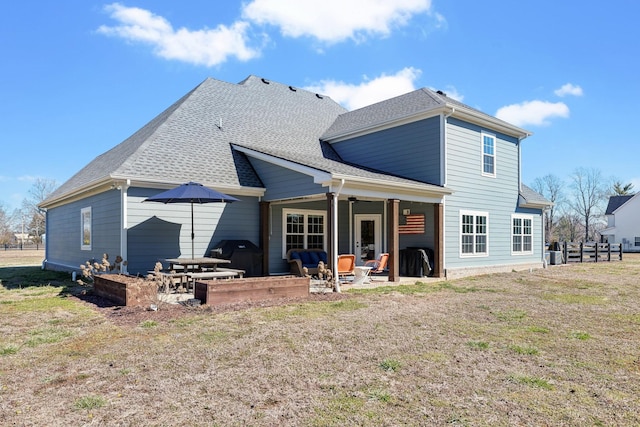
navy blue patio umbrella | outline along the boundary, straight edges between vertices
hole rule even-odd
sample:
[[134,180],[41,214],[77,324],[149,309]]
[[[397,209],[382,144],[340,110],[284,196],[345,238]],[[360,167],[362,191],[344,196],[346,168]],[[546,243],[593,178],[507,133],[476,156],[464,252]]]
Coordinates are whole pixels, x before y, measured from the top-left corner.
[[191,203],[191,250],[192,260],[194,257],[194,217],[193,204],[218,203],[229,203],[240,200],[236,198],[217,191],[213,189],[206,187],[199,183],[193,182],[188,182],[177,187],[147,198],[143,202],[160,202],[165,204],[172,203]]

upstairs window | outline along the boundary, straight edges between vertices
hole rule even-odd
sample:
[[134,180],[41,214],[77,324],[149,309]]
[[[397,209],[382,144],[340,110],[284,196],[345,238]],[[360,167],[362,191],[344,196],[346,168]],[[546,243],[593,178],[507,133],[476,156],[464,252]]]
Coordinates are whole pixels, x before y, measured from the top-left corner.
[[495,177],[496,173],[496,163],[495,146],[496,140],[495,136],[487,134],[482,133],[482,174],[486,176],[490,176]]
[[488,213],[484,212],[461,211],[461,220],[460,224],[461,228],[461,234],[460,250],[461,256],[484,256],[488,255]]
[[512,253],[517,254],[529,254],[533,253],[532,238],[532,216],[514,215],[512,218]]

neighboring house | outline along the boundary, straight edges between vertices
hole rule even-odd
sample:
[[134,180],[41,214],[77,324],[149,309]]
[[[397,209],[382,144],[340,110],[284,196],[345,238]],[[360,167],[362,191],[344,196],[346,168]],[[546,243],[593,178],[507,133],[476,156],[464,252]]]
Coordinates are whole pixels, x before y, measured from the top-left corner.
[[289,272],[285,256],[289,247],[322,248],[328,251],[330,263],[335,265],[338,253],[356,253],[358,265],[382,252],[389,252],[389,279],[399,281],[401,249],[416,247],[433,249],[434,276],[446,277],[543,266],[544,250],[542,212],[551,203],[521,183],[520,144],[530,133],[456,101],[439,92],[422,89],[360,109],[349,112],[328,97],[252,76],[236,85],[209,78],[116,147],[93,160],[39,205],[47,211],[46,269],[73,270],[88,259],[99,259],[104,253],[125,258],[131,274],[146,273],[158,259],[191,255],[189,205],[142,203],[145,198],[188,181],[195,181],[241,199],[233,204],[195,205],[195,256],[207,255],[223,239],[251,240],[263,249],[263,270],[266,275]]
[[601,231],[602,239],[609,243],[621,243],[624,252],[640,252],[640,211],[640,192],[634,195],[611,196],[605,213],[607,220],[607,228]]

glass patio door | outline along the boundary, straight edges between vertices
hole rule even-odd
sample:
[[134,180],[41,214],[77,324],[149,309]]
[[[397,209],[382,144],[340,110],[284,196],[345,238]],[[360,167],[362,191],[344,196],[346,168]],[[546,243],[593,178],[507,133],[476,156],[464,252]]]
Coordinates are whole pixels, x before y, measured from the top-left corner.
[[381,215],[367,215],[357,214],[354,217],[355,223],[354,245],[357,265],[361,265],[370,260],[376,259],[381,251]]

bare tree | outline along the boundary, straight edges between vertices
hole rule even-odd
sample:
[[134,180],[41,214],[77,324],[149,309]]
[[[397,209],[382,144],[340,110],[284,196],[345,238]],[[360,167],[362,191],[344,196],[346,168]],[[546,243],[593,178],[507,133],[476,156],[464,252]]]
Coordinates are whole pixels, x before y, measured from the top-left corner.
[[0,201],[0,244],[5,245],[11,242],[13,234],[12,233],[11,219],[9,214],[7,212],[4,205]]
[[54,191],[57,186],[56,180],[38,178],[33,184],[29,191],[29,197],[23,200],[21,212],[22,218],[27,228],[28,233],[33,236],[36,243],[40,243],[42,234],[46,231],[46,218],[44,212],[39,209],[38,205],[43,201]]
[[558,241],[576,241],[578,234],[582,234],[584,230],[583,226],[578,215],[572,212],[565,212],[560,215],[558,220],[556,230]]
[[532,188],[543,196],[554,204],[549,209],[545,211],[545,238],[547,242],[550,242],[557,239],[558,237],[555,232],[556,221],[555,217],[561,205],[564,201],[564,196],[563,192],[564,188],[564,184],[562,180],[553,174],[549,174],[539,178],[535,178]]
[[609,185],[602,177],[600,170],[593,168],[577,168],[571,176],[572,181],[573,199],[569,200],[569,205],[582,221],[585,229],[584,240],[587,241],[593,239],[592,232],[595,228],[594,221],[602,216],[604,211],[603,205],[607,198],[607,192]]
[[615,181],[617,182],[614,182],[611,195],[622,196],[627,195],[631,195],[634,193],[632,192],[634,185],[631,183],[627,183],[629,184],[624,185],[619,181]]

